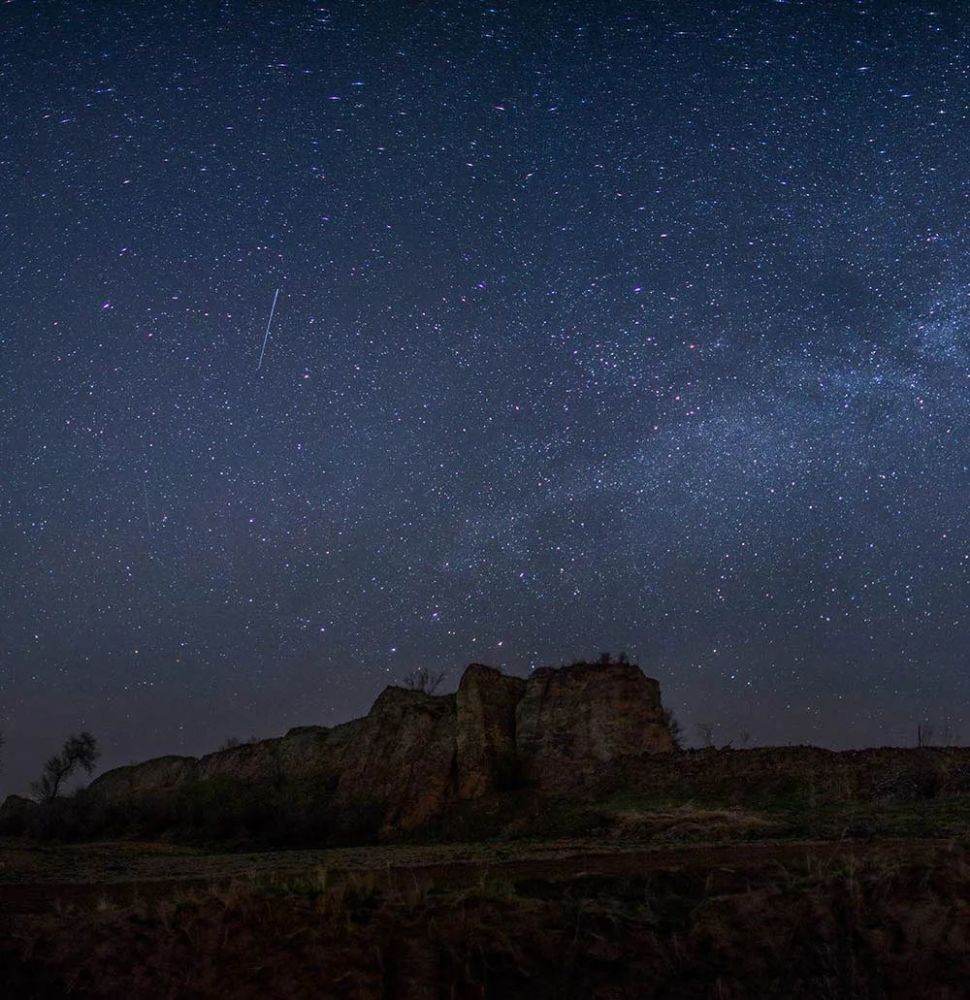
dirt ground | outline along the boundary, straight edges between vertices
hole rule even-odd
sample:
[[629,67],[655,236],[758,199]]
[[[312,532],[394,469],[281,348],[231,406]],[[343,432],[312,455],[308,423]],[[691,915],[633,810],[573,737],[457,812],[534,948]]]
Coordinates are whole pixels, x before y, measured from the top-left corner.
[[584,876],[641,877],[653,872],[753,873],[774,868],[797,869],[807,865],[845,861],[931,863],[964,851],[948,840],[830,841],[777,841],[649,847],[578,840],[546,842],[402,846],[236,853],[207,853],[166,844],[114,842],[81,845],[28,847],[14,842],[0,843],[0,914],[38,913],[63,904],[121,903],[158,899],[194,888],[240,883],[261,886],[323,879],[330,887],[365,875],[378,876],[388,888],[440,886],[455,889],[470,887],[486,881],[531,879],[556,882]]

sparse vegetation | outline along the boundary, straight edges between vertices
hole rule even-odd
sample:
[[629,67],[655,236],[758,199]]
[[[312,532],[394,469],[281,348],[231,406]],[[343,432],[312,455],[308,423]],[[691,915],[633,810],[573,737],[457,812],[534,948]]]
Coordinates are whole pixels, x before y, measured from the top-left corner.
[[252,736],[247,739],[242,739],[238,737],[232,736],[224,741],[218,748],[219,751],[234,749],[241,746],[254,744],[258,742],[257,737]]
[[402,685],[406,688],[423,692],[429,694],[435,694],[447,676],[446,671],[432,671],[426,667],[419,667],[407,674],[402,681]]
[[[603,666],[608,666],[612,664],[617,664],[626,665],[631,662],[627,653],[622,651],[614,658],[611,652],[605,651],[600,654],[597,662]],[[584,661],[577,661],[581,663]]]
[[273,786],[257,785],[225,776],[189,784],[173,792],[142,793],[122,802],[106,802],[94,791],[83,789],[71,795],[44,800],[28,810],[15,810],[0,825],[0,835],[22,836],[37,841],[77,842],[119,837],[134,840],[153,840],[163,836],[179,843],[241,849],[373,843],[378,837],[383,811],[367,801],[344,803],[337,809],[306,782],[285,782]]
[[683,729],[680,722],[671,710],[665,708],[662,718],[669,731],[675,749],[680,750],[684,750],[684,736]]
[[916,747],[941,746],[957,746],[960,742],[960,736],[951,726],[948,722],[944,722],[937,732],[937,726],[931,723],[921,723],[916,726]]
[[952,1000],[963,996],[970,973],[970,923],[962,903],[970,888],[965,849],[929,848],[920,851],[835,845],[833,851],[774,850],[774,864],[745,864],[745,850],[682,853],[676,871],[646,863],[643,856],[587,855],[577,872],[574,854],[565,854],[543,875],[522,877],[520,860],[485,858],[428,876],[426,868],[379,863],[358,872],[326,865],[276,878],[178,889],[134,900],[100,896],[17,918],[0,953],[0,973],[22,996],[61,995],[66,987],[83,996],[242,998],[318,995],[321,983],[340,984],[333,996],[449,996],[558,998],[643,995],[644,983],[657,995],[695,1000],[756,996],[814,1000],[820,997],[932,996]]
[[621,665],[635,665],[626,652],[621,652],[615,656],[610,651],[603,651],[595,660],[583,659],[579,659],[561,664],[562,667],[578,667],[595,665],[605,667],[618,664]]

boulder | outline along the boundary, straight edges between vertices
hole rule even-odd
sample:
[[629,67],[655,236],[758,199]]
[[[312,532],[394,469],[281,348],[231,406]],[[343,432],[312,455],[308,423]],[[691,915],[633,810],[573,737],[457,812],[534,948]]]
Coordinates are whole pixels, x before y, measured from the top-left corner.
[[496,790],[497,785],[501,785],[506,772],[513,768],[517,759],[516,738],[516,708],[526,690],[526,681],[522,678],[506,675],[495,669],[481,664],[472,664],[465,671],[456,694],[456,743],[458,774],[458,797],[465,799],[477,798]]

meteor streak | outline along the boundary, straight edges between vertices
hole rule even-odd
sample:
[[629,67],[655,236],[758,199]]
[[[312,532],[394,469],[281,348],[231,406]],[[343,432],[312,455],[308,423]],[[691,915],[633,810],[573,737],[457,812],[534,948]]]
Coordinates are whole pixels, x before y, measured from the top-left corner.
[[267,345],[274,313],[280,289],[278,287],[275,292],[267,324],[262,345],[262,347],[257,368],[257,372],[260,370]]

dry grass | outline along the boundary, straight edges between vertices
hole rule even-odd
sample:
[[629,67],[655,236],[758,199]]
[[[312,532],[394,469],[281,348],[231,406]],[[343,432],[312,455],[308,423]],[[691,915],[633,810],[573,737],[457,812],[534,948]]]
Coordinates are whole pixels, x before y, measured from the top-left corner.
[[10,940],[23,967],[43,970],[82,995],[108,997],[308,997],[463,996],[511,998],[649,996],[653,993],[689,998],[770,996],[800,998],[902,996],[963,997],[970,972],[970,865],[964,848],[903,845],[823,851],[793,847],[762,864],[754,845],[699,855],[692,867],[682,847],[673,852],[674,863],[645,870],[641,861],[613,874],[589,872],[590,858],[562,865],[556,878],[500,863],[484,863],[460,886],[404,875],[387,865],[354,872],[324,864],[304,870],[179,891],[162,899],[145,896],[123,905],[106,896],[21,919]]
[[610,835],[618,839],[658,843],[720,841],[740,839],[764,838],[780,832],[783,828],[779,822],[749,811],[738,809],[714,809],[687,804],[680,806],[648,810],[631,808],[618,810],[610,814],[611,821]]

